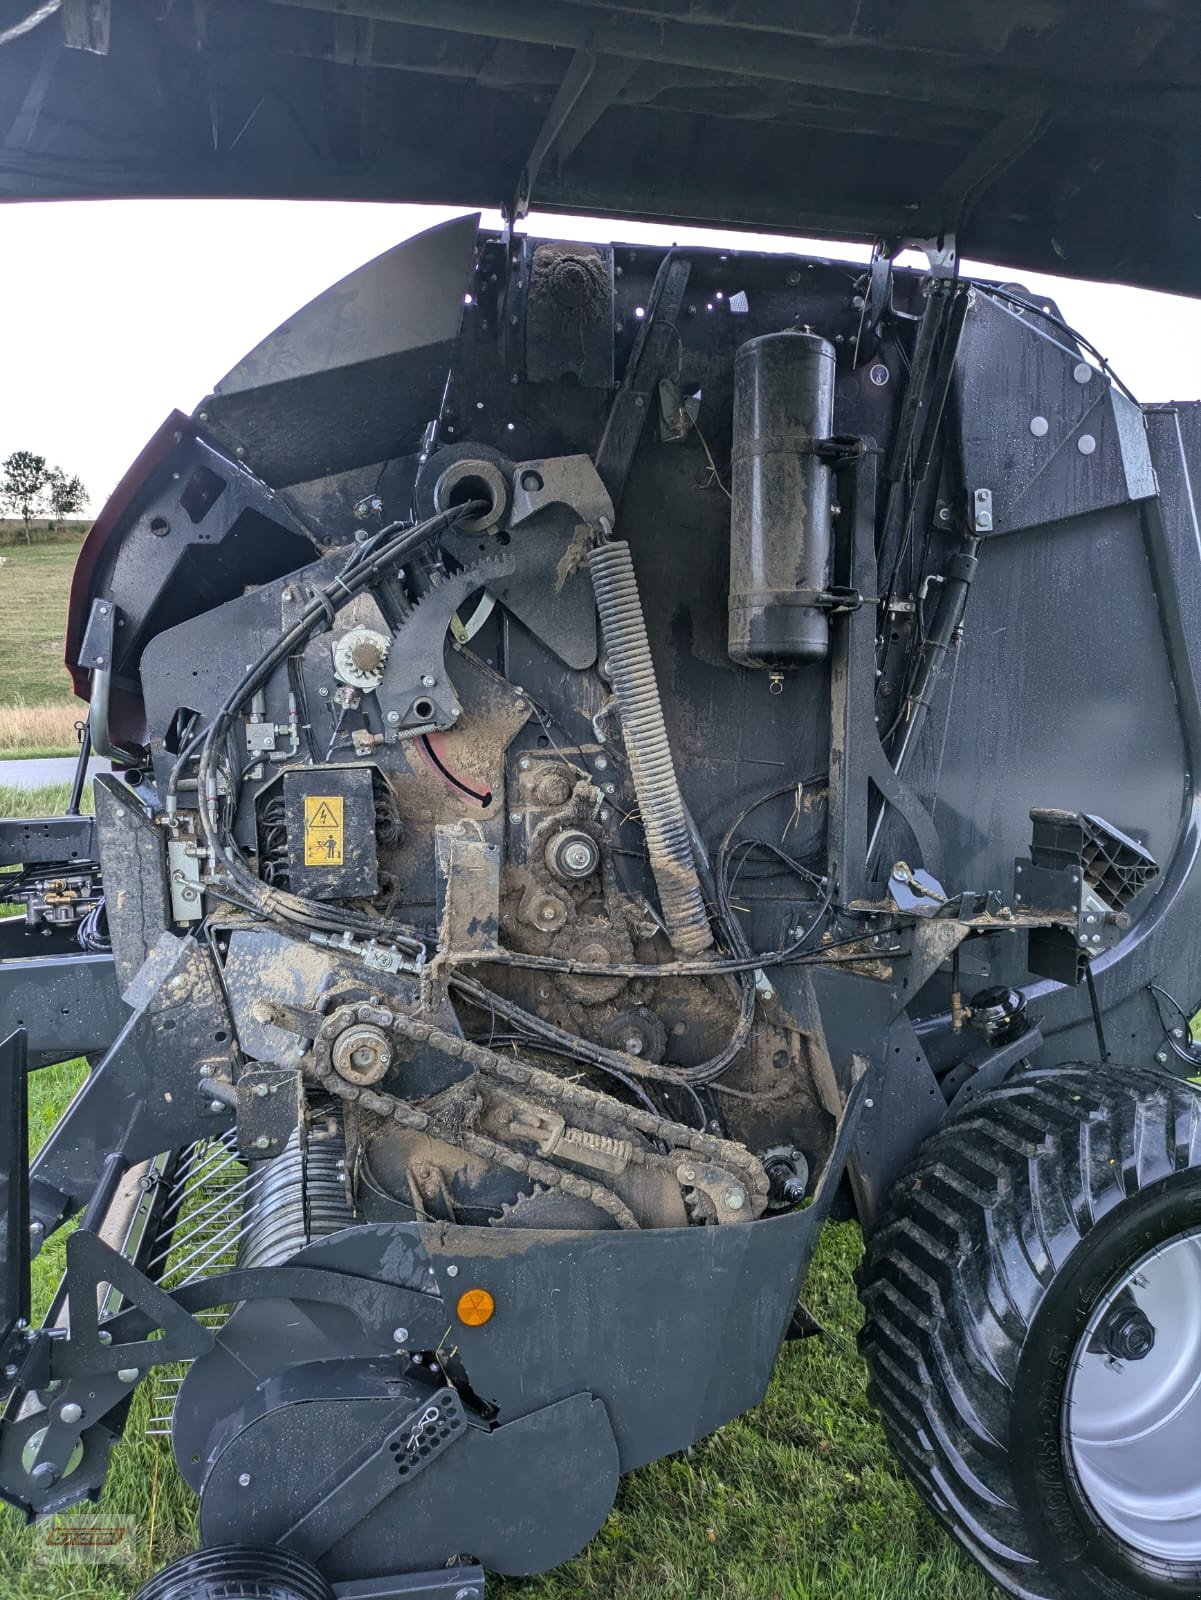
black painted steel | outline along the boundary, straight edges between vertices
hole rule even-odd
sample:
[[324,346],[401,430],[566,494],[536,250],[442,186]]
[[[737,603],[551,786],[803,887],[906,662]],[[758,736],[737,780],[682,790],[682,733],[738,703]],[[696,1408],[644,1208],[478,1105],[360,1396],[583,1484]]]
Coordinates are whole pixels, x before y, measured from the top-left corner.
[[[998,13],[994,0],[860,11],[771,0],[727,0],[682,6],[604,0],[496,5],[477,0],[210,0],[200,24],[186,7],[111,16],[107,6],[66,6],[3,47],[0,102],[12,108],[0,173],[0,192],[12,197],[199,195],[377,200],[609,213],[841,237],[938,239],[950,233],[976,259],[1191,292],[1197,283],[1196,174],[1189,151],[1199,82],[1197,18],[1189,7],[1091,9],[1084,0],[1051,0],[1037,13]],[[797,149],[804,149],[804,183],[797,183]]]
[[30,1317],[29,1220],[27,1145],[26,1036],[20,1029],[0,1042],[0,1363],[7,1364]]
[[[0,961],[3,1022],[28,1032],[28,1065],[86,1052],[91,1076],[33,1164],[27,1193],[40,1238],[82,1210],[52,1321],[20,1342],[15,1403],[0,1429],[0,1496],[33,1511],[57,1510],[100,1485],[127,1410],[131,1373],[176,1357],[194,1359],[172,1421],[177,1460],[200,1495],[205,1537],[295,1536],[330,1578],[434,1592],[429,1574],[465,1549],[504,1571],[532,1572],[577,1548],[603,1518],[619,1471],[685,1446],[755,1403],[765,1388],[824,1218],[847,1191],[869,1234],[917,1148],[1031,1061],[1036,1071],[1101,1054],[1111,1071],[1200,1071],[1201,409],[1138,408],[1039,299],[966,280],[934,245],[930,271],[619,245],[597,255],[477,234],[470,218],[367,265],[268,339],[190,422],[177,417],[84,549],[67,651],[82,687],[114,657],[112,735],[149,748],[146,782],[98,788],[98,818],[7,824],[4,859],[54,869],[96,857],[114,954]],[[121,1170],[200,1143],[231,1184],[210,1203],[226,1229],[195,1281],[155,1280],[192,1212],[156,1211],[151,1239],[115,1258]],[[731,653],[731,553],[801,627],[762,651],[738,628]],[[755,352],[804,351],[821,377],[782,418],[740,378]],[[576,69],[546,150],[581,148],[601,88],[623,74]],[[299,900],[307,820],[324,796],[322,897]],[[426,1409],[462,1405],[419,1469],[400,1474]],[[486,505],[439,531],[424,515],[484,487]],[[96,1284],[109,1281],[130,1303],[95,1325]],[[366,634],[380,684],[337,651]],[[21,1398],[61,1382],[49,1422]],[[6,1212],[11,1240],[27,1237],[14,1183]],[[276,1181],[254,1185],[263,1160],[286,1148]],[[235,1302],[219,1339],[197,1319]]]

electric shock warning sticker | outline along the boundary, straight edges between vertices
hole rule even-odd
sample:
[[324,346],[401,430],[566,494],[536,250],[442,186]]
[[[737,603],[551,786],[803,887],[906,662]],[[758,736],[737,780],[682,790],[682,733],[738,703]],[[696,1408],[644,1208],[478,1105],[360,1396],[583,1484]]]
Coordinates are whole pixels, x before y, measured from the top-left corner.
[[304,800],[304,865],[309,866],[340,866],[344,864],[344,801],[342,796],[327,796],[305,795]]

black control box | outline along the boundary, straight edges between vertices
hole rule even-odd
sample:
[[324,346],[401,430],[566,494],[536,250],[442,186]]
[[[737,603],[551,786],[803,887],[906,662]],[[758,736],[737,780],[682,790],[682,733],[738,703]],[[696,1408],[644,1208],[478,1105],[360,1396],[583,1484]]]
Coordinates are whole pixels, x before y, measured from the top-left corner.
[[325,766],[285,771],[283,779],[291,892],[313,899],[330,900],[373,896],[379,888],[372,768],[365,766],[347,767]]

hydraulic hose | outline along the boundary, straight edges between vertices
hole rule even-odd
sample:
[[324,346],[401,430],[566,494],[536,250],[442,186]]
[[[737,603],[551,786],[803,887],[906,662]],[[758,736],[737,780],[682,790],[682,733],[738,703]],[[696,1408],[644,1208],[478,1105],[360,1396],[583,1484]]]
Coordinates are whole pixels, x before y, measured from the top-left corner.
[[695,955],[713,946],[713,937],[697,872],[686,817],[668,739],[629,546],[621,540],[597,546],[589,560],[611,681],[620,712],[626,749],[665,926],[673,948],[679,955]]

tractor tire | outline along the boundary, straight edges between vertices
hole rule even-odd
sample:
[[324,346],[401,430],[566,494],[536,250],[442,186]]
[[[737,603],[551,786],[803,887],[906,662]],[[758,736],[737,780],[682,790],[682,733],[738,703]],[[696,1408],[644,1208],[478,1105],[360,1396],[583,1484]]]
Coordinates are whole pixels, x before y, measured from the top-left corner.
[[867,1317],[859,1344],[870,1369],[870,1390],[892,1445],[918,1490],[950,1532],[1007,1593],[1028,1600],[1178,1600],[1201,1595],[1201,1094],[1182,1080],[1141,1068],[1083,1065],[1023,1071],[970,1103],[931,1136],[893,1190],[879,1229],[870,1240],[860,1285]]
[[325,1578],[308,1562],[279,1548],[228,1544],[195,1551],[167,1565],[136,1593],[132,1600],[334,1600],[334,1591]]

